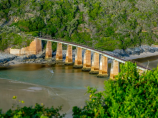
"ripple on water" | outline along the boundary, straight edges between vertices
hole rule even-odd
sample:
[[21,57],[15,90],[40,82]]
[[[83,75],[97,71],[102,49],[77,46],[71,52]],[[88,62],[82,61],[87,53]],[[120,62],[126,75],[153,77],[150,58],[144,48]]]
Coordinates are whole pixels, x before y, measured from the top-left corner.
[[104,80],[106,80],[109,78],[97,78],[97,76],[95,75],[91,75],[87,72],[82,72],[82,70],[80,69],[73,69],[73,66],[66,66],[60,65],[48,66],[37,64],[23,64],[14,66],[13,67],[6,70],[1,70],[0,73],[0,78],[6,78],[11,80],[15,80],[17,81],[31,83],[46,86],[51,87],[62,88],[81,89],[86,89],[87,86],[98,87],[98,89],[103,89],[104,85]]

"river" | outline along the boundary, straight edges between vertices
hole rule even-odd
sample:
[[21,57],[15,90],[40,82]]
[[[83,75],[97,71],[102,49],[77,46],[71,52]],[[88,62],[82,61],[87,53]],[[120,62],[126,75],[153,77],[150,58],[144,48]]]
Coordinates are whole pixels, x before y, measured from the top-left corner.
[[[72,117],[72,107],[75,106],[83,107],[85,104],[85,100],[89,100],[89,95],[85,95],[87,88],[87,86],[96,87],[101,91],[104,90],[104,81],[108,80],[108,78],[97,78],[97,76],[96,75],[92,75],[87,72],[82,72],[82,70],[80,69],[73,69],[73,66],[69,66],[57,65],[50,66],[37,64],[22,64],[20,65],[16,65],[9,68],[1,69],[0,70],[0,108],[2,108],[4,112],[11,108],[13,104],[17,103],[16,104],[21,106],[31,106],[35,105],[35,103],[43,104],[47,107],[51,107],[52,106],[57,107],[63,105],[63,109],[62,109],[61,113],[67,113],[67,117],[70,118]],[[158,63],[158,57],[152,57],[148,58],[135,60],[151,68],[156,68]],[[17,100],[22,100],[26,102],[23,104],[18,103],[18,101],[12,100],[12,96],[17,96]],[[109,66],[109,71],[110,69],[110,64]]]
[[[41,103],[45,105],[47,107],[51,107],[52,105],[55,107],[63,105],[63,109],[61,113],[67,113],[69,118],[70,117],[72,113],[72,108],[73,106],[77,106],[81,107],[85,105],[85,100],[89,99],[89,95],[85,95],[88,86],[95,87],[97,87],[99,91],[100,90],[104,90],[104,81],[109,79],[107,78],[97,78],[97,75],[92,75],[87,72],[82,72],[82,70],[80,69],[73,69],[73,66],[69,66],[57,65],[51,66],[36,64],[22,64],[20,65],[16,65],[9,68],[4,69],[4,68],[0,70],[0,104],[0,108],[2,108],[4,112],[11,108],[13,103],[15,103],[21,106],[21,107],[25,105],[28,106],[35,105],[35,103]],[[20,104],[16,101],[12,100],[12,96],[17,96],[17,100],[22,100],[26,102],[24,104]]]

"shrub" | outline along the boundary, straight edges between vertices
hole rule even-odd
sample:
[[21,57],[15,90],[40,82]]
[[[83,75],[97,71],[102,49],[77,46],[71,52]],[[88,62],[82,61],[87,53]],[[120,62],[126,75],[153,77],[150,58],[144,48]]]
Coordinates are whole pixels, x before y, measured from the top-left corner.
[[[66,114],[60,115],[59,111],[63,108],[61,106],[57,108],[54,108],[53,106],[50,108],[45,108],[45,106],[41,104],[41,105],[36,103],[35,106],[36,107],[27,107],[25,106],[21,108],[21,106],[20,108],[18,104],[15,110],[9,109],[6,113],[2,113],[2,110],[0,110],[0,118],[12,118],[10,117],[15,118],[53,118],[51,117],[56,118],[61,118],[65,116],[65,115]],[[13,98],[16,102],[17,104],[16,96],[13,96]],[[20,101],[19,99],[19,103],[24,103],[24,101]],[[15,104],[13,104],[13,109],[15,106]]]
[[158,117],[158,88],[158,68],[157,68],[152,71],[148,71],[139,76],[136,66],[137,65],[132,63],[128,62],[123,65],[121,65],[121,71],[117,77],[116,76],[116,81],[111,80],[105,81],[105,90],[102,92],[98,92],[96,89],[92,88],[88,88],[88,93],[90,93],[90,100],[86,102],[86,106],[82,107],[84,108],[79,108],[75,106],[73,109],[73,117],[76,118],[81,118],[79,117],[87,118],[96,117],[94,118],[117,117],[123,118],[126,117]]

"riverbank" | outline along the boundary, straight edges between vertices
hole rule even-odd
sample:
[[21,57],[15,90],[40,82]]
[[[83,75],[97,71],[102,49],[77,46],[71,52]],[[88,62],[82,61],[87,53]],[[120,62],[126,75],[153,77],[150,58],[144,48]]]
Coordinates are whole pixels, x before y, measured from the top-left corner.
[[50,59],[45,59],[45,51],[44,51],[39,54],[35,55],[31,55],[17,56],[10,54],[2,52],[0,54],[0,67],[6,67],[14,65],[23,64],[35,63],[38,64],[47,64],[49,65],[57,63],[55,61],[55,57],[54,57]]
[[[67,113],[66,118],[71,118],[72,116],[72,107],[75,106],[83,107],[85,104],[85,100],[88,100],[88,95],[84,95],[86,91],[87,90],[77,89],[73,89],[53,88],[39,85],[21,82],[12,80],[0,79],[0,102],[0,108],[3,108],[3,110],[1,111],[5,112],[12,107],[13,104],[16,103],[12,98],[13,96],[17,96],[17,100],[22,100],[26,103],[22,104],[19,104],[21,106],[19,107],[28,106],[36,105],[34,104],[37,103],[45,105],[45,107],[49,107],[54,106],[55,108],[59,106],[63,105],[63,107],[61,113]],[[16,102],[18,103],[18,101]]]
[[[22,64],[27,63],[25,64],[31,63],[42,64],[46,64],[51,65],[56,63],[56,52],[53,52],[52,55],[53,57],[49,59],[45,59],[45,50],[40,53],[36,55],[31,55],[17,56],[9,54],[2,52],[0,54],[0,67],[5,67],[20,64]],[[117,49],[113,51],[102,51],[117,57],[122,58],[128,61],[129,60],[134,60],[138,59],[151,57],[153,56],[157,56],[158,54],[158,49],[157,47],[144,45],[144,46],[137,47],[133,48],[129,48],[125,50],[121,49]],[[62,51],[63,55],[63,63],[66,57],[66,50],[64,50]],[[75,59],[75,54],[76,50],[73,50],[72,52],[73,62]],[[83,49],[82,54],[82,58],[84,55],[85,50]],[[91,52],[91,57],[92,59],[93,52]],[[111,63],[111,59],[109,59],[109,63]]]
[[158,52],[150,53],[152,52],[144,52],[139,55],[131,55],[128,57],[124,57],[125,60],[126,58],[127,62],[129,60],[133,60],[145,58],[151,57],[158,56]]

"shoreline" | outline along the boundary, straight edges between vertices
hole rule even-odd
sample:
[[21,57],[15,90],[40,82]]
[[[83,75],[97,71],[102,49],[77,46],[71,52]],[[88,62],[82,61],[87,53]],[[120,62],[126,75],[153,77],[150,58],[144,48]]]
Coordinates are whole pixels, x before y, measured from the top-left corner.
[[3,96],[1,97],[0,98],[0,108],[2,108],[2,112],[6,112],[7,110],[11,108],[12,104],[16,102],[13,100],[12,99],[13,96],[17,96],[17,100],[24,100],[25,103],[24,104],[20,104],[19,103],[20,107],[27,106],[34,106],[36,102],[37,103],[41,104],[41,103],[45,105],[45,107],[49,107],[54,106],[54,108],[58,108],[56,107],[63,105],[62,109],[60,112],[61,114],[66,113],[66,118],[71,118],[72,116],[72,110],[73,106],[77,106],[81,107],[85,105],[85,100],[88,100],[88,95],[84,95],[86,91],[86,90],[75,89],[71,89],[67,88],[68,89],[62,88],[55,88],[39,85],[30,83],[11,80],[0,78],[0,96]]
[[[38,64],[42,65],[49,66],[56,64],[56,58],[54,57],[56,57],[53,53],[53,57],[48,59],[45,59],[44,53],[46,52],[40,54],[40,56],[38,55],[29,55],[21,56],[17,56],[10,54],[4,53],[4,52],[2,53],[1,51],[0,56],[0,69],[10,68],[10,67],[23,64]],[[143,64],[139,63],[139,60],[142,59],[144,60],[149,58],[158,56],[158,52],[157,51],[152,53],[153,52],[145,52],[145,51],[141,53],[137,54],[136,53],[132,54],[126,54],[128,53],[122,52],[122,53],[121,55],[117,49],[118,52],[114,51],[113,52],[107,51],[106,52],[110,54],[121,58],[126,60],[127,61],[138,61],[136,62],[142,65]],[[65,64],[64,59],[66,58],[64,58],[62,63],[59,64],[63,65]],[[112,59],[109,59],[108,61],[109,65],[112,61]],[[73,56],[73,62],[74,60],[75,54],[71,55]],[[63,55],[65,55],[64,57],[66,56],[64,51]],[[82,55],[84,54],[84,50],[82,54]],[[92,55],[94,54],[92,53],[91,53]],[[124,55],[122,55],[124,53],[125,53]],[[74,53],[74,50],[73,51]]]
[[126,57],[122,58],[128,60],[126,61],[131,60],[144,59],[145,58],[154,57],[158,56],[158,52],[151,53],[149,52],[142,52],[144,53],[140,53],[140,55],[131,55],[128,57]]

